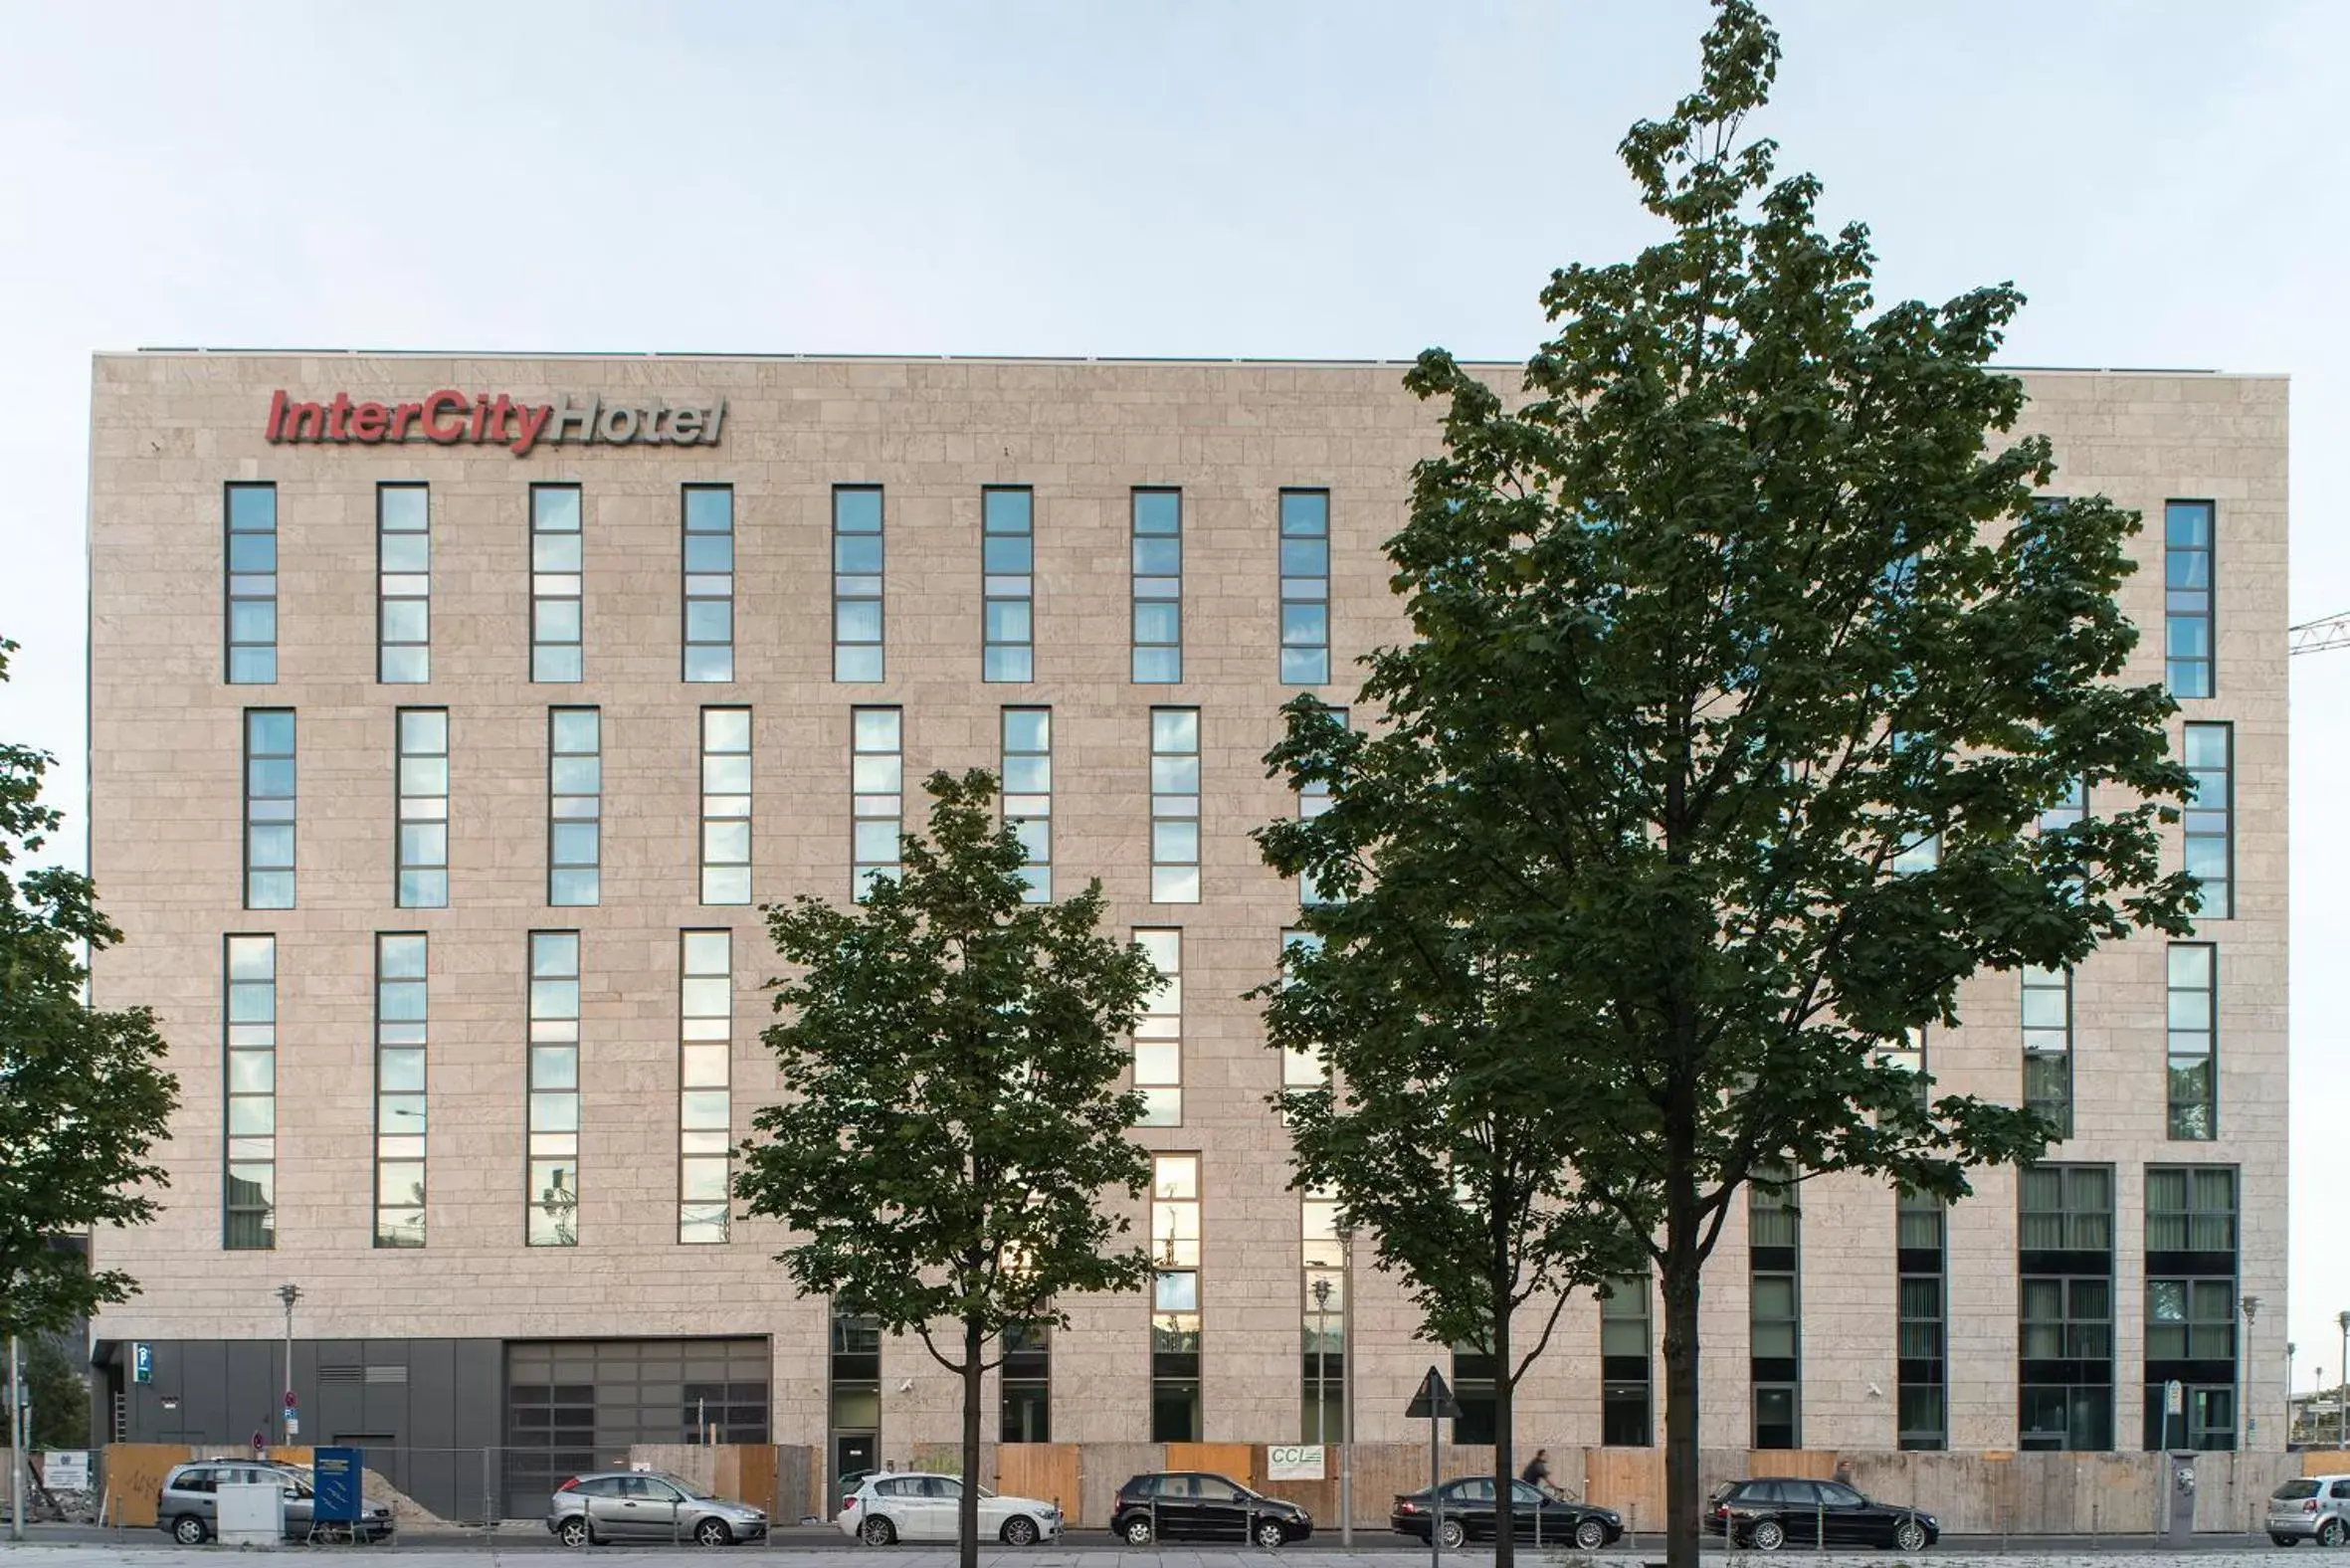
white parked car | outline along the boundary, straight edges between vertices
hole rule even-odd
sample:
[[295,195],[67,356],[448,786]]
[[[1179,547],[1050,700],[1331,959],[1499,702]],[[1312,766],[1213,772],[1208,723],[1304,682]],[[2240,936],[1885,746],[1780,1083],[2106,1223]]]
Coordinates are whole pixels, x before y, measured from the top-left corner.
[[[963,1482],[959,1476],[928,1472],[886,1472],[868,1475],[856,1491],[843,1499],[837,1522],[842,1532],[876,1547],[899,1541],[949,1542],[956,1541]],[[982,1486],[979,1503],[979,1536],[1019,1547],[1057,1540],[1064,1532],[1065,1520],[1056,1504],[1029,1498],[998,1495]]]

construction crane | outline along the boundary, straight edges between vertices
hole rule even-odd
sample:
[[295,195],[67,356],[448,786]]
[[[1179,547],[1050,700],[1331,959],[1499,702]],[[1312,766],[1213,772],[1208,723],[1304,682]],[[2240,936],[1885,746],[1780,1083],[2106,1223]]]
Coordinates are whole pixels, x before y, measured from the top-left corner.
[[2310,654],[2350,646],[2350,611],[2291,626],[2288,630],[2290,655]]

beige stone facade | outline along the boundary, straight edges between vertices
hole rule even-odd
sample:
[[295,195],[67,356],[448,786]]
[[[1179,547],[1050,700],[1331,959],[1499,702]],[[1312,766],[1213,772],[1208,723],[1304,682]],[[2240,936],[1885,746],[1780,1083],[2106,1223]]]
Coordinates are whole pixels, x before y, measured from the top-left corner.
[[[767,950],[756,910],[697,902],[697,709],[742,704],[754,712],[754,897],[849,894],[851,708],[901,707],[906,772],[996,764],[1003,705],[1053,709],[1054,859],[1064,888],[1099,877],[1116,926],[1183,928],[1183,1125],[1136,1136],[1203,1156],[1203,1436],[1260,1444],[1299,1438],[1300,1215],[1267,1099],[1280,1075],[1244,993],[1269,975],[1297,890],[1262,868],[1245,831],[1295,806],[1259,762],[1278,723],[1276,495],[1290,486],[1329,491],[1333,701],[1351,695],[1349,661],[1400,630],[1378,544],[1403,521],[1407,466],[1435,443],[1431,411],[1399,389],[1400,365],[140,353],[96,360],[91,533],[93,865],[106,908],[130,937],[97,966],[98,1002],[156,1009],[183,1089],[163,1218],[98,1249],[144,1287],[97,1324],[102,1342],[276,1339],[280,1281],[299,1282],[304,1340],[768,1335],[776,1442],[826,1441],[827,1307],[787,1288],[769,1227],[738,1221],[722,1247],[678,1242],[679,932],[733,930],[733,1131],[778,1084],[759,1041]],[[2062,493],[2104,492],[2150,519],[2126,606],[2146,632],[2130,678],[2161,679],[2165,500],[2217,502],[2217,693],[2184,717],[2234,723],[2236,917],[2206,924],[2219,956],[2218,1140],[2165,1137],[2165,944],[2135,941],[2084,964],[2075,990],[2075,1133],[2058,1157],[2114,1169],[2114,1442],[2137,1447],[2144,1324],[2142,1194],[2148,1165],[2223,1163],[2241,1168],[2241,1291],[2267,1300],[2248,1352],[2258,1448],[2280,1447],[2286,1240],[2286,384],[2219,374],[2031,372],[2029,425],[2056,439]],[[1802,1224],[1802,1442],[1811,1447],[1895,1447],[1896,1314],[1891,1196],[1856,1182],[1807,1193]],[[263,434],[273,395],[414,403],[441,388],[634,404],[726,404],[720,440],[689,445],[271,444]],[[1984,1452],[2018,1447],[2017,1179],[1992,1173],[1950,1220],[1950,1447]],[[429,934],[429,1171],[425,1247],[372,1246],[374,936]],[[583,958],[577,1246],[525,1247],[526,944],[533,930],[578,930]],[[224,935],[277,936],[275,1250],[224,1251]],[[1054,1439],[1134,1444],[1150,1438],[1150,1330],[1142,1297],[1081,1300],[1052,1359]],[[253,706],[297,714],[296,907],[240,907],[242,717]],[[851,483],[884,487],[886,680],[849,686],[831,679],[831,492]],[[447,908],[394,907],[395,710],[445,706],[451,746]],[[377,684],[376,486],[430,486],[432,681]],[[594,908],[546,906],[549,706],[601,709],[601,896]],[[1183,684],[1129,683],[1129,494],[1159,485],[1183,491]],[[582,488],[584,681],[529,681],[529,486]],[[681,486],[734,487],[733,682],[681,682]],[[224,683],[224,485],[276,485],[277,683]],[[981,682],[981,488],[1034,487],[1035,680]],[[1200,709],[1203,896],[1196,905],[1149,902],[1149,710]],[[1406,1440],[1405,1402],[1434,1354],[1364,1253],[1352,1327],[1359,1437]],[[1601,1440],[1599,1314],[1579,1299],[1520,1398],[1519,1438],[1563,1448]],[[1744,1218],[1711,1266],[1705,1314],[1708,1448],[1750,1441]],[[1947,1087],[2015,1099],[2022,1075],[2017,981],[1993,976],[1965,993],[1965,1027],[1930,1040],[1930,1069]],[[956,1387],[915,1344],[883,1352],[883,1451],[952,1438]]]

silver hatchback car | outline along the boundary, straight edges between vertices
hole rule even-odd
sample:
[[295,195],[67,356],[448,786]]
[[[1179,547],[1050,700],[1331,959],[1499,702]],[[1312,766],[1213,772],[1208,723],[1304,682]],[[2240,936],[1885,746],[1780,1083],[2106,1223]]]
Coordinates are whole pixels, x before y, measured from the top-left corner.
[[687,1481],[662,1472],[626,1470],[585,1473],[568,1480],[552,1495],[546,1526],[565,1546],[580,1547],[611,1542],[660,1540],[718,1546],[763,1539],[770,1528],[766,1512],[739,1501],[718,1497]]
[[2270,1495],[2264,1526],[2273,1544],[2290,1547],[2304,1540],[2313,1540],[2324,1546],[2338,1546],[2350,1538],[2350,1475],[2308,1477],[2288,1480],[2278,1485]]

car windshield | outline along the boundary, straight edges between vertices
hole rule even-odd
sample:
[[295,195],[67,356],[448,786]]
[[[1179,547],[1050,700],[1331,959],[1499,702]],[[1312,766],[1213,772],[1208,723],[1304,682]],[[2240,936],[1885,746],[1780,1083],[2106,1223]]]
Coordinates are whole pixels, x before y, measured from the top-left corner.
[[692,1482],[667,1472],[659,1472],[657,1477],[676,1487],[687,1497],[696,1500],[709,1500],[715,1498],[715,1493],[699,1486]]
[[2286,1480],[2271,1493],[2273,1498],[2281,1500],[2294,1500],[2310,1498],[2319,1494],[2320,1482],[2310,1479]]

